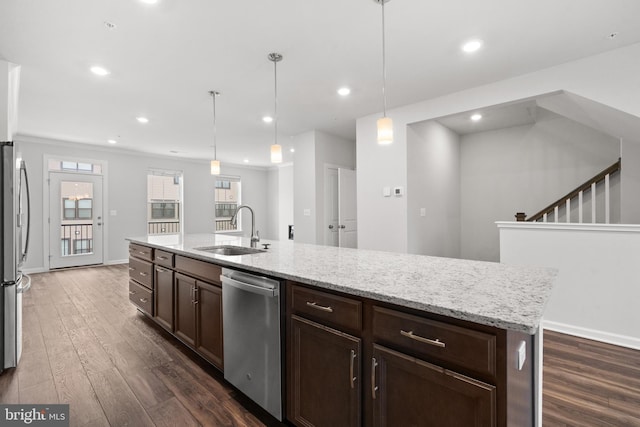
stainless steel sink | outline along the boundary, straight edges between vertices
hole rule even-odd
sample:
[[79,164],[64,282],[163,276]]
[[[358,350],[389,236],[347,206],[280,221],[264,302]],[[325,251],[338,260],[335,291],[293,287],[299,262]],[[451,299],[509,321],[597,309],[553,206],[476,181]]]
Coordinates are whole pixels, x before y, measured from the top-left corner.
[[233,256],[255,254],[259,253],[266,252],[265,250],[253,248],[244,247],[231,245],[222,245],[218,246],[197,247],[193,249],[197,250],[207,252],[219,255]]

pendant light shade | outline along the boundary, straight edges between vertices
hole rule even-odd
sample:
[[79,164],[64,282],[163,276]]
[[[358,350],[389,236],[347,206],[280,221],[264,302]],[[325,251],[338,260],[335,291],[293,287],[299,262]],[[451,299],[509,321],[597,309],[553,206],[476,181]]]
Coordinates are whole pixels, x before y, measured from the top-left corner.
[[220,93],[216,91],[208,91],[213,100],[214,136],[214,159],[210,163],[210,171],[211,175],[220,175],[221,171],[220,170],[220,161],[217,160],[217,126],[216,119],[216,97],[220,95]]
[[220,167],[220,161],[216,160],[211,160],[210,164],[211,168],[211,175],[220,175],[221,172]]
[[274,143],[271,147],[271,163],[282,163],[283,158],[282,155],[282,147],[278,143],[277,127],[278,123],[277,108],[277,63],[283,59],[282,55],[278,53],[270,53],[267,58],[274,63],[274,115],[273,119],[274,125]]
[[388,117],[382,117],[377,120],[377,140],[378,144],[383,145],[387,145],[393,143],[393,128],[392,119]]
[[393,126],[392,119],[386,116],[386,56],[385,33],[385,19],[384,6],[389,0],[372,0],[381,5],[382,13],[382,80],[383,110],[383,117],[377,120],[377,142],[381,145],[387,145],[393,143]]
[[282,163],[283,158],[282,155],[282,149],[281,145],[277,144],[273,144],[270,151],[271,155],[271,162],[274,163]]

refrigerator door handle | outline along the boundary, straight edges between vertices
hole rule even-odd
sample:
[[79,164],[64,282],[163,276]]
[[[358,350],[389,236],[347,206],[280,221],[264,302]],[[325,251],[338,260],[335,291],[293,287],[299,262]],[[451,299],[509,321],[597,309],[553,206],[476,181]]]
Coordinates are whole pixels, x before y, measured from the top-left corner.
[[[26,167],[26,163],[22,160],[20,167],[21,173],[24,173],[24,178],[26,195],[27,203],[27,222],[26,235],[25,246],[22,254],[20,262],[21,264],[26,261],[26,259],[28,252],[30,238],[31,218],[30,190],[29,185],[28,176]],[[20,191],[20,193],[20,199],[22,196]]]
[[28,291],[30,289],[31,285],[31,277],[28,275],[23,273],[22,276],[21,280],[19,282],[19,286],[17,286],[16,291],[18,293],[24,293]]

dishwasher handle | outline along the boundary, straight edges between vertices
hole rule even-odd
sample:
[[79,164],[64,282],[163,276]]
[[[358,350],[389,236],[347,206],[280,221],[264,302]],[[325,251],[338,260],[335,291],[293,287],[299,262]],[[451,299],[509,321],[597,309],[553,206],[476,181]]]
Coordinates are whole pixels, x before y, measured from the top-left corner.
[[224,276],[220,276],[223,285],[228,285],[245,291],[270,297],[274,297],[278,296],[278,289],[274,288],[269,288],[251,284],[243,282]]

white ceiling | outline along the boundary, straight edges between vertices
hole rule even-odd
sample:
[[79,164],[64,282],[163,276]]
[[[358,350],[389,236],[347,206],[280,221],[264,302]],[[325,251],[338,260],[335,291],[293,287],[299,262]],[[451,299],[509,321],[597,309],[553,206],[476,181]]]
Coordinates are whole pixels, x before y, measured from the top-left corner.
[[[104,145],[110,137],[120,140],[116,147],[166,155],[176,149],[181,157],[206,159],[212,155],[213,115],[209,89],[223,92],[217,103],[219,160],[239,164],[247,157],[252,165],[269,165],[268,150],[273,140],[273,125],[263,124],[261,117],[273,111],[273,64],[267,60],[267,53],[275,51],[285,56],[278,65],[279,113],[279,140],[285,149],[285,162],[293,159],[288,150],[292,136],[314,128],[355,140],[355,118],[381,111],[381,8],[372,0],[252,0],[236,1],[204,0],[160,0],[154,7],[135,0],[0,0],[0,58],[22,65],[19,119],[20,134]],[[640,41],[640,0],[504,0],[470,1],[393,0],[386,4],[388,104],[391,108],[526,73]],[[484,48],[472,55],[462,53],[459,45],[473,36],[484,40]],[[111,75],[101,78],[89,73],[89,67],[98,63],[111,70]],[[335,92],[342,84],[353,88],[350,96],[342,99]],[[134,118],[145,115],[151,122],[142,126]],[[107,30],[103,21],[113,22],[117,29]],[[606,37],[612,32],[620,33],[613,40]]]

